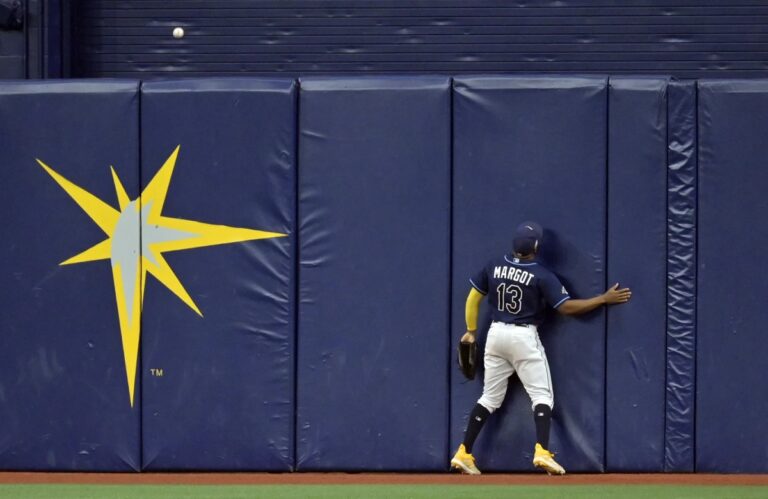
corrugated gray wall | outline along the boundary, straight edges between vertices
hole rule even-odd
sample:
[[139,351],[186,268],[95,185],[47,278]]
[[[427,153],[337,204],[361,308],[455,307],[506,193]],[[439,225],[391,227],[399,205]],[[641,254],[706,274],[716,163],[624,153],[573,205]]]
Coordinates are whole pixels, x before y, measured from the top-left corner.
[[[64,61],[62,29],[64,23],[69,23],[69,17],[65,20],[63,16],[62,3],[69,0],[23,0],[23,23],[20,28],[8,30],[0,30],[0,79],[32,79],[61,77]],[[68,58],[65,64],[69,64]]]
[[[575,0],[547,1],[450,0],[78,0],[76,9],[75,74],[89,76],[193,75],[363,73],[480,73],[499,72],[658,73],[690,78],[719,76],[738,77],[768,76],[768,0]],[[186,29],[184,38],[173,39],[172,30],[178,25]]]
[[21,31],[0,31],[0,79],[14,79],[25,78],[26,74],[26,44],[25,33]]

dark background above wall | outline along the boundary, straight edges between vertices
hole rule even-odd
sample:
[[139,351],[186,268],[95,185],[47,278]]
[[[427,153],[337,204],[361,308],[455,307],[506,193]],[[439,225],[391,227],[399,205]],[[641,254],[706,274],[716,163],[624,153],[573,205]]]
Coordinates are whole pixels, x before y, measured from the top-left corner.
[[[27,19],[24,32],[0,31],[0,75],[11,78],[72,76],[83,77],[122,76],[277,74],[286,75],[369,73],[534,73],[664,74],[680,78],[723,77],[768,77],[768,3],[762,0],[583,0],[515,2],[500,0],[260,0],[188,0],[171,2],[156,0],[26,0]],[[173,38],[174,27],[183,27],[186,36]]]

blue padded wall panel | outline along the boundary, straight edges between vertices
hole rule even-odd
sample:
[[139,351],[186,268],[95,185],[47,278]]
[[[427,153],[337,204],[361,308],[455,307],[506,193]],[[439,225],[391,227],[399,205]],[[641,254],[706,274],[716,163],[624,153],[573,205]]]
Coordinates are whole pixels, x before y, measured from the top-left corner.
[[666,283],[667,153],[667,78],[612,77],[610,81],[609,99],[608,230],[608,285],[618,282],[633,289],[633,297],[630,303],[607,310],[606,430],[606,468],[610,471],[662,471],[664,462],[666,335]]
[[694,472],[696,352],[696,206],[697,196],[696,81],[677,82],[673,80],[668,87],[668,250],[667,385],[666,390],[665,471],[676,472]]
[[[160,269],[164,257],[180,284],[174,287],[172,278],[158,269],[147,279],[144,308],[142,374],[144,379],[143,448],[145,469],[289,470],[293,463],[294,273],[295,150],[297,84],[285,78],[145,82],[142,92],[142,206],[149,217],[144,231],[146,267]],[[167,192],[160,218],[152,219],[153,205],[161,202],[148,185],[162,176],[161,166],[179,144],[180,149]],[[172,218],[225,226],[215,229],[168,220]],[[283,234],[288,237],[259,239],[256,230]],[[199,308],[199,316],[188,303]],[[182,301],[186,289],[189,301]]]
[[[132,198],[138,195],[139,112],[138,83],[126,81],[96,82],[0,83],[0,134],[3,146],[3,165],[0,169],[3,202],[0,208],[0,234],[2,238],[0,283],[0,353],[0,469],[103,471],[126,471],[140,468],[140,399],[131,406],[123,349],[109,252],[103,244],[82,263],[60,266],[62,262],[109,238],[120,215],[110,165]],[[89,210],[85,212],[53,178],[55,174]],[[121,234],[138,241],[138,230],[126,229]],[[51,175],[35,162],[37,157],[51,168]]]
[[768,448],[765,444],[768,427],[768,386],[766,382],[768,349],[764,328],[768,318],[765,298],[768,294],[768,283],[759,277],[768,239],[768,173],[765,167],[768,149],[768,80],[734,81],[699,81],[699,150],[697,347],[696,354],[696,470],[723,472],[768,472]]
[[[468,279],[492,257],[511,251],[512,230],[523,220],[536,220],[545,227],[541,259],[561,277],[573,296],[586,298],[604,291],[605,269],[607,86],[606,78],[492,77],[466,77],[454,81],[454,161],[452,342],[454,349],[464,328],[464,303],[470,286]],[[551,316],[540,330],[552,372],[555,400],[551,446],[566,469],[577,471],[602,471],[604,467],[605,365],[605,313],[602,309],[576,319]],[[515,376],[504,405],[490,418],[474,449],[480,469],[497,471],[530,470],[535,437],[530,401]],[[468,414],[482,391],[482,379],[467,383],[456,368],[451,369],[451,444],[454,449],[462,439]],[[483,315],[482,330],[488,329],[487,315]]]
[[406,78],[324,78],[301,80],[299,202],[300,242],[297,396],[297,468],[305,470],[440,470],[446,468],[448,419],[448,333],[450,190],[450,79],[442,77]]

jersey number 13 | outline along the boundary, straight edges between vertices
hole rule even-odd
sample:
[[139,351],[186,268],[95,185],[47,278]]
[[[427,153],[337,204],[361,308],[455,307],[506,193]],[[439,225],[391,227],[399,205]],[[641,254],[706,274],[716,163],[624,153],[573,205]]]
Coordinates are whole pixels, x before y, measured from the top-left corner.
[[513,284],[501,283],[497,288],[498,311],[507,312],[513,314],[517,314],[521,311],[523,292],[519,285]]

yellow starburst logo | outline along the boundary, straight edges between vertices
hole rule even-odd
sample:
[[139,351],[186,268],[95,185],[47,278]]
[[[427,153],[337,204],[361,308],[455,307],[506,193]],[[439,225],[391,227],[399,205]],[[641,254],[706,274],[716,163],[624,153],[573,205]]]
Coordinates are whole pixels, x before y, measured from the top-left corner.
[[286,234],[212,224],[163,216],[162,211],[179,151],[178,145],[138,198],[131,201],[113,167],[111,171],[119,206],[118,210],[59,174],[38,158],[37,161],[45,170],[107,235],[106,239],[61,263],[65,265],[110,259],[120,327],[130,402],[133,407],[137,362],[140,339],[140,318],[147,272],[152,275],[200,316],[201,312],[163,256],[167,252],[231,243],[286,236]]

